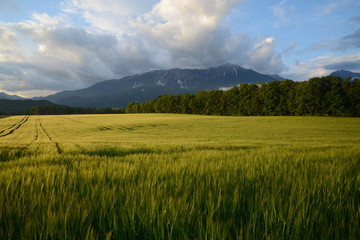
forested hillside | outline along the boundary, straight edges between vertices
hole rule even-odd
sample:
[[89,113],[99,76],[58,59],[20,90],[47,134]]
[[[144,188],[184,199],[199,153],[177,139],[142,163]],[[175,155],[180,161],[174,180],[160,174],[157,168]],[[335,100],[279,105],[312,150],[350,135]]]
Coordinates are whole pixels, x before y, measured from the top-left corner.
[[275,81],[259,84],[241,84],[228,91],[212,90],[214,91],[199,91],[195,94],[173,95],[164,95],[154,100],[142,103],[130,103],[126,109],[126,113],[179,113],[194,114],[256,116],[260,115],[269,116],[288,116],[295,115],[302,116],[306,115],[319,116],[343,116],[360,117],[360,80],[333,76],[326,76],[328,77],[315,78],[302,82],[296,82],[289,80]]
[[35,107],[33,106],[46,107],[55,106],[55,104],[51,102],[44,100],[18,100],[0,99],[0,114],[5,114],[3,115],[10,114],[23,114],[30,108]]

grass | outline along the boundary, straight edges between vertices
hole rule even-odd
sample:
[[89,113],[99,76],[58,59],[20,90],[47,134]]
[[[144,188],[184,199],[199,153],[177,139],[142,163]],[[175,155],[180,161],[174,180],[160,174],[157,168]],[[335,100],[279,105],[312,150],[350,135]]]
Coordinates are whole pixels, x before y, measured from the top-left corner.
[[12,117],[0,119],[0,131],[12,133],[0,137],[0,239],[360,239],[360,119],[354,118],[292,117],[228,117],[146,114],[139,115],[31,116],[25,121],[23,116]]

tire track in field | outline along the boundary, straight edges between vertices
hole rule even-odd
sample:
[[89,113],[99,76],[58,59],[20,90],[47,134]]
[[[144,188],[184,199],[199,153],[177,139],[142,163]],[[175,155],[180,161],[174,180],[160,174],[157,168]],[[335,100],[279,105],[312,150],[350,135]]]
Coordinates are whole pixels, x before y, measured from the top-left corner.
[[42,125],[40,120],[37,120],[39,128],[40,131],[37,130],[39,129],[36,129],[36,134],[34,142],[35,141],[38,139],[38,136],[40,132],[41,131],[42,131],[48,140],[50,142],[54,144],[55,148],[57,153],[60,154],[62,153],[62,149],[60,147],[58,142],[53,141],[53,139],[51,137]]
[[4,130],[0,131],[0,137],[4,137],[9,135],[13,133],[17,130],[24,124],[28,121],[29,117],[30,116],[25,116],[25,117],[20,120],[20,121],[16,123]]

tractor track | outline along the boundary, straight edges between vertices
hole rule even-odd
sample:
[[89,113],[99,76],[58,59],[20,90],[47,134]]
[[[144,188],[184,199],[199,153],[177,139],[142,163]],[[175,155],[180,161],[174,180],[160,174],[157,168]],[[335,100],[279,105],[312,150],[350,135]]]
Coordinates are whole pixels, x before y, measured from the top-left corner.
[[20,120],[20,121],[16,123],[4,130],[0,131],[0,137],[4,137],[9,135],[13,133],[13,132],[17,130],[24,124],[28,121],[29,117],[30,116],[25,116],[25,117]]
[[[60,154],[62,153],[62,149],[59,147],[59,143],[54,141],[53,140],[51,137],[42,125],[41,122],[42,121],[38,121],[40,129],[42,130],[49,141],[50,142],[54,144],[56,149],[56,151],[59,155]],[[35,141],[36,141],[38,137],[38,133],[39,134],[37,130],[36,131]]]

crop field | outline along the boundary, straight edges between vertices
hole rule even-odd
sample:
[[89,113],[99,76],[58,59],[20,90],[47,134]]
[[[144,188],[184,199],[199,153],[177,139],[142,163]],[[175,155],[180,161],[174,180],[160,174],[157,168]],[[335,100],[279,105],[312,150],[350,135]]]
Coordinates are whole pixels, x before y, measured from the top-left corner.
[[17,116],[0,118],[0,239],[276,239],[360,239],[360,118],[302,117],[229,117],[161,114],[115,115]]

